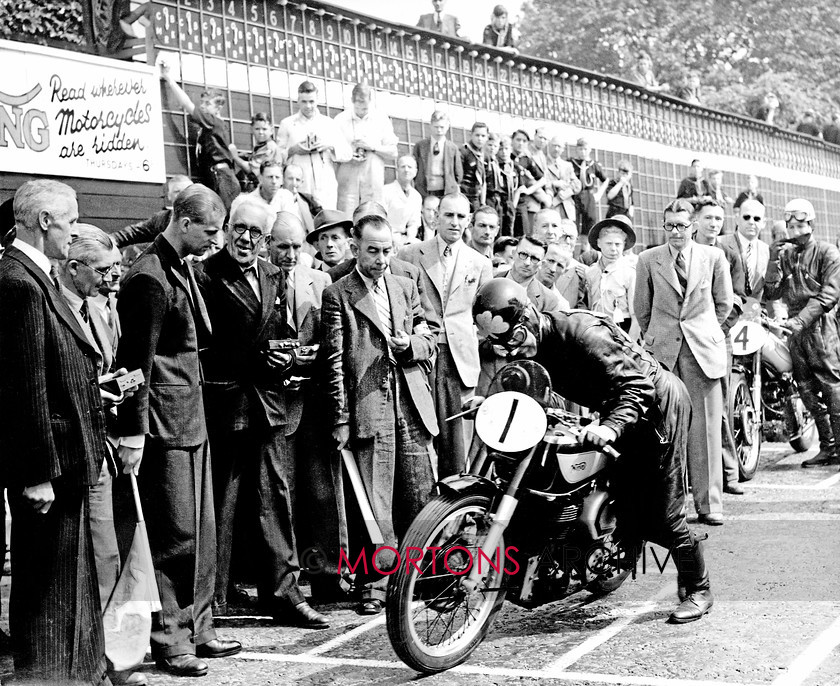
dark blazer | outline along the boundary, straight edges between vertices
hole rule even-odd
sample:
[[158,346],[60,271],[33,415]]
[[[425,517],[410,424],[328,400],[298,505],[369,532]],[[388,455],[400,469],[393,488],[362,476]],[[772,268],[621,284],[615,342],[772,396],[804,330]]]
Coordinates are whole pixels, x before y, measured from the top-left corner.
[[678,188],[676,198],[690,198],[700,196],[714,196],[714,193],[710,186],[709,182],[705,179],[701,180],[700,184],[702,192],[698,194],[697,189],[697,181],[690,177],[686,177],[681,182]]
[[9,246],[0,263],[0,357],[4,362],[0,392],[0,411],[4,419],[0,440],[6,483],[17,488],[37,485],[60,477],[70,484],[92,485],[96,484],[106,451],[105,415],[100,399],[97,378],[97,353],[61,294],[43,271],[19,249]]
[[730,273],[734,297],[733,307],[729,315],[721,325],[723,332],[728,335],[729,331],[739,319],[743,311],[743,306],[746,301],[745,288],[745,276],[743,264],[741,256],[737,250],[725,244],[721,244],[719,238],[715,245],[723,250],[730,268]]
[[460,26],[458,19],[453,15],[445,14],[441,13],[441,27],[439,28],[436,26],[434,13],[420,15],[417,25],[418,28],[439,32],[446,35],[458,37]]
[[461,156],[463,175],[461,182],[461,190],[467,197],[471,198],[476,197],[480,198],[482,189],[486,187],[486,173],[484,161],[484,156],[482,152],[476,153],[469,144],[464,144],[461,149]]
[[159,441],[164,448],[182,448],[198,446],[205,441],[206,435],[199,350],[208,347],[211,328],[208,312],[189,263],[182,264],[174,249],[162,234],[134,263],[124,280],[118,300],[118,311],[122,328],[117,364],[130,370],[141,368],[146,380],[137,393],[123,402],[118,408],[118,428],[121,436],[148,435]]
[[[386,388],[390,366],[387,341],[373,298],[358,272],[354,271],[324,291],[322,315],[324,330],[324,359],[326,367],[327,416],[330,427],[349,423],[352,439],[368,438],[375,435],[382,418],[393,412],[387,405]],[[403,376],[414,406],[421,420],[431,435],[437,435],[438,429],[434,406],[427,380],[428,368],[418,364],[431,359],[436,349],[435,337],[426,324],[416,286],[410,280],[387,273],[383,276],[390,303],[393,327],[409,333],[411,341],[407,350],[396,356],[399,373]]]
[[282,313],[277,309],[280,280],[285,277],[279,268],[263,260],[257,260],[261,298],[257,298],[239,266],[225,247],[203,262],[206,278],[207,307],[213,329],[212,343],[203,358],[208,417],[213,424],[232,431],[249,428],[254,421],[271,426],[283,425],[286,421],[285,393],[281,376],[268,366],[264,352],[268,340],[287,338]]
[[152,242],[161,233],[165,230],[169,223],[172,211],[171,209],[163,209],[147,219],[128,226],[112,234],[112,237],[120,249],[133,244]]
[[[460,191],[460,184],[463,178],[463,170],[460,152],[457,146],[449,140],[445,138],[443,150],[444,190],[445,194],[456,193]],[[428,195],[427,184],[427,176],[429,168],[429,158],[432,153],[432,140],[428,138],[419,141],[415,144],[412,153],[417,164],[417,173],[414,184],[417,191],[424,197]]]

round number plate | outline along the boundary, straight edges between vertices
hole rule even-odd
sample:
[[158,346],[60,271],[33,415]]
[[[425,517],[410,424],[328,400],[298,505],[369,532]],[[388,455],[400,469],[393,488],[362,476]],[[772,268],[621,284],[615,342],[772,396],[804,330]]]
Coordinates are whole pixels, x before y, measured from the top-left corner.
[[767,339],[768,334],[764,328],[759,323],[740,319],[732,328],[729,333],[733,348],[733,355],[749,355],[755,352],[763,346]]
[[480,406],[475,419],[475,429],[482,441],[490,448],[506,452],[516,452],[529,449],[538,444],[544,436],[547,426],[547,418],[545,412],[536,400],[524,394],[513,391],[505,391],[489,396]]

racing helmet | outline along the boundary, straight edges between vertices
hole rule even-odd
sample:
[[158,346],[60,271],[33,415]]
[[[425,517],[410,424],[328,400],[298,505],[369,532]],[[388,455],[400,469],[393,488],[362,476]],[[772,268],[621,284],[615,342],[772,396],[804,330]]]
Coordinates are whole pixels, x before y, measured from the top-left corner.
[[799,198],[789,201],[784,208],[784,219],[787,224],[792,219],[798,221],[813,221],[815,218],[815,211],[812,203],[805,199]]
[[503,345],[510,340],[516,327],[523,321],[529,302],[526,290],[520,285],[508,278],[493,278],[478,289],[472,308],[473,319],[478,330],[479,336]]

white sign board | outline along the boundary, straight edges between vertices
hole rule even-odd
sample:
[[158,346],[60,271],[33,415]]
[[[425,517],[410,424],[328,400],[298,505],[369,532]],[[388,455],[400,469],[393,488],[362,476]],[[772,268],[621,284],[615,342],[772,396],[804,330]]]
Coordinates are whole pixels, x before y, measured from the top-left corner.
[[56,176],[63,176],[159,183],[165,180],[164,154],[159,79],[153,67],[27,44],[0,40],[0,147],[0,171]]

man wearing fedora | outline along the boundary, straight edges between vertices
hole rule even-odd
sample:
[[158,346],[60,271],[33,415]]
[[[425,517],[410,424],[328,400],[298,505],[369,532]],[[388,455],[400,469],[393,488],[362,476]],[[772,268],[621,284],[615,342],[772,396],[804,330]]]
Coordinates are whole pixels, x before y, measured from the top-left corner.
[[588,240],[591,246],[600,253],[599,259],[585,270],[586,295],[589,309],[610,316],[616,324],[626,332],[630,332],[634,312],[633,303],[636,281],[636,269],[623,255],[624,251],[633,247],[637,240],[630,220],[627,216],[619,214],[598,222],[588,234]]
[[721,429],[723,406],[721,379],[727,372],[726,343],[721,326],[732,309],[734,299],[731,277],[725,254],[715,247],[695,243],[692,237],[694,208],[686,199],[676,199],[664,209],[664,227],[668,243],[643,252],[638,260],[634,307],[646,348],[652,352],[655,358],[682,379],[688,390],[693,410],[689,431],[688,456],[689,477],[700,524],[717,525],[723,524],[722,505],[723,483]]
[[331,269],[346,261],[349,248],[349,232],[352,227],[352,221],[349,216],[339,210],[324,209],[319,212],[314,219],[313,228],[308,233],[306,237],[307,242],[318,250],[312,266],[320,271],[327,272]]

